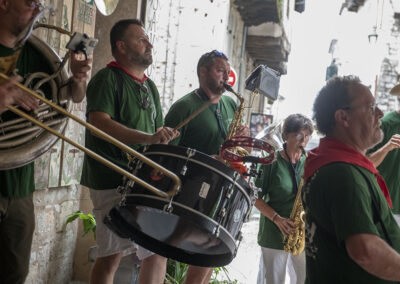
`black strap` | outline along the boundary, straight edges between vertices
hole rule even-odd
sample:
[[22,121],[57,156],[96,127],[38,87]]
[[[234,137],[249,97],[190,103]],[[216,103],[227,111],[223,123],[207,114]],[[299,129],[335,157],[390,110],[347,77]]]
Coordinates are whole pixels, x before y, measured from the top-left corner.
[[391,247],[392,247],[392,242],[387,231],[382,219],[380,212],[380,207],[376,196],[372,188],[372,186],[370,181],[368,178],[358,167],[354,166],[361,174],[367,182],[371,197],[372,201],[372,207],[377,218],[380,224],[381,224],[382,230],[385,236],[386,240]]
[[122,76],[120,72],[120,68],[119,68],[112,66],[107,66],[112,70],[113,70],[116,76],[116,79],[117,83],[115,87],[115,95],[116,93],[115,102],[115,119],[118,123],[119,122],[121,121],[120,116],[120,112],[122,105],[122,99],[123,85],[123,81]]
[[[215,116],[217,120],[218,126],[219,127],[222,138],[225,140],[227,135],[227,132],[223,124],[223,120],[221,110],[221,103],[222,102],[218,101],[216,108],[214,112]],[[205,93],[200,87],[199,89],[197,89],[196,93],[198,93],[200,97],[203,101],[208,101],[209,99],[207,95]]]
[[[120,68],[113,66],[107,66],[115,73],[117,82],[115,90],[116,97],[115,100],[115,119],[117,122],[121,122],[120,115],[120,111],[122,107],[122,100],[123,84],[123,80]],[[153,99],[153,102],[155,102],[155,92],[156,94],[155,86],[154,82],[149,78],[147,78],[148,84],[150,88],[151,95]],[[155,133],[157,130],[157,125],[155,125]]]
[[296,162],[296,168],[290,160],[289,156],[286,149],[288,144],[284,143],[283,146],[284,151],[288,160],[289,166],[289,168],[292,174],[292,178],[293,180],[295,193],[297,194],[298,190],[298,171],[299,165],[298,167],[300,160],[297,164]]

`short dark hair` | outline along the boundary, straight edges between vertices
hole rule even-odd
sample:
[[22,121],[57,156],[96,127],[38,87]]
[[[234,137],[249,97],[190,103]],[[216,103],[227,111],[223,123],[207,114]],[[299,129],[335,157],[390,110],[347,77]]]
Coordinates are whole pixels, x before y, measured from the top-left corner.
[[142,27],[143,27],[143,23],[140,20],[136,19],[123,19],[114,24],[110,32],[110,41],[112,53],[114,56],[116,49],[116,42],[122,40],[125,34],[125,32],[131,24],[138,25]]
[[223,53],[216,50],[212,50],[211,52],[206,53],[201,56],[198,62],[197,67],[197,74],[199,78],[200,72],[200,68],[202,67],[206,67],[207,69],[213,64],[214,58],[221,58],[227,61],[229,60],[227,56]]
[[282,133],[281,135],[284,140],[286,140],[288,134],[291,133],[296,133],[302,130],[308,130],[312,135],[313,131],[313,125],[311,120],[307,117],[301,114],[290,114],[284,121],[282,128]]
[[326,84],[319,92],[314,102],[313,107],[313,118],[316,122],[317,127],[320,132],[325,135],[329,135],[333,129],[336,123],[335,118],[335,113],[338,109],[342,109],[350,104],[353,98],[350,92],[350,87],[355,84],[361,84],[360,79],[356,76],[335,76],[328,80]]

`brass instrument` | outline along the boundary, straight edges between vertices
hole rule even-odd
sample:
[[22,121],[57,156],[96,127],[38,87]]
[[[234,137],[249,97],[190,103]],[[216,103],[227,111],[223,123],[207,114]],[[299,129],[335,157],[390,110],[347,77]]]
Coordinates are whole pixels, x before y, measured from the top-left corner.
[[228,84],[224,83],[224,86],[226,90],[232,93],[236,96],[239,101],[239,106],[235,113],[234,112],[234,116],[232,119],[227,135],[226,140],[230,139],[235,135],[236,131],[239,126],[242,119],[244,109],[245,105],[244,104],[245,102],[243,97],[233,90],[233,88]]
[[[245,105],[245,101],[243,97],[241,95],[234,91],[232,87],[228,84],[224,83],[224,86],[226,90],[232,93],[236,96],[239,101],[239,106],[237,110],[235,112],[230,125],[227,135],[226,140],[228,140],[232,138],[235,134],[241,122],[243,115]],[[235,151],[242,156],[244,156],[249,155],[248,151],[241,147],[235,147]]]
[[[58,138],[45,131],[41,128],[36,126],[27,120],[21,117],[17,117],[6,121],[0,121],[0,170],[12,169],[22,166],[31,162],[46,152],[57,142]],[[45,85],[49,87],[53,103],[56,102],[66,110],[70,112],[72,108],[72,103],[67,93],[67,88],[60,88],[68,79],[68,73],[63,63],[61,66],[61,60],[54,50],[41,40],[35,36],[31,35],[28,40],[31,45],[46,58],[49,63],[49,69],[53,72],[52,76],[43,72],[37,72],[29,75],[26,79],[24,85],[33,89],[33,91],[40,94],[44,97],[41,87]],[[64,132],[68,121],[64,116],[56,112],[46,105],[40,105],[36,115],[39,120],[45,124],[60,132]],[[6,67],[0,68],[2,73],[9,76],[13,73],[13,66]],[[17,58],[13,59],[16,63]]]
[[[21,84],[16,83],[16,86],[29,93],[39,100],[61,113],[69,117],[96,134],[100,137],[108,142],[113,144],[129,154],[137,158],[152,167],[162,172],[172,180],[174,184],[171,190],[167,192],[164,192],[158,189],[144,181],[138,178],[129,172],[119,167],[92,151],[66,137],[60,133],[21,110],[13,106],[8,106],[8,109],[22,117],[28,120],[67,142],[86,153],[86,154],[128,178],[138,183],[142,186],[156,194],[164,198],[168,198],[173,196],[177,193],[181,186],[181,182],[178,176],[172,172],[154,162],[145,156],[132,149],[128,146],[120,142],[116,139],[90,124],[71,114],[63,108],[51,102],[40,95]],[[9,80],[8,76],[0,72],[0,78]]]
[[[16,50],[13,56],[0,58],[0,72],[8,76],[14,73],[18,57],[26,41],[39,53],[47,60],[50,73],[38,72],[27,74],[24,83],[25,87],[32,89],[35,93],[45,96],[41,88],[46,87],[50,90],[52,101],[63,107],[69,113],[72,108],[72,104],[71,99],[67,92],[68,78],[69,80],[68,72],[65,66],[70,56],[72,50],[75,52],[83,52],[86,56],[91,53],[94,47],[97,43],[97,39],[91,39],[85,35],[68,31],[56,26],[39,23],[38,22],[46,10],[52,10],[51,5],[47,6],[37,14],[30,24],[21,34],[15,48]],[[21,117],[10,118],[3,122],[0,116],[0,170],[4,170],[16,168],[28,164],[49,150],[57,142],[58,137],[33,124],[28,120]],[[69,35],[71,39],[67,46],[68,50],[62,61],[54,50],[46,43],[37,37],[32,35],[32,31],[37,28],[44,28],[56,30],[58,33]],[[67,118],[47,105],[40,105],[35,115],[44,124],[51,127],[58,132],[64,133],[68,120]]]
[[[304,250],[305,244],[305,212],[302,204],[301,195],[303,185],[304,181],[302,178],[298,189],[293,207],[290,215],[290,219],[294,224],[295,229],[293,233],[289,235],[284,238],[284,249],[285,251],[294,255],[298,255]],[[304,149],[302,148],[303,153],[306,155]]]

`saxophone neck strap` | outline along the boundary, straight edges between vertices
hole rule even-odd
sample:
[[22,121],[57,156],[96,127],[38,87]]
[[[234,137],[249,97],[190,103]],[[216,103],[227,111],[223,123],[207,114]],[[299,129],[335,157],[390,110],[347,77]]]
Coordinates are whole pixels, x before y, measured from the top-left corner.
[[[216,105],[210,105],[210,109],[214,112],[222,138],[225,140],[227,135],[227,132],[225,128],[223,123],[223,119],[221,111],[221,98]],[[202,88],[198,88],[195,92],[203,101],[208,101],[209,99],[205,92]]]

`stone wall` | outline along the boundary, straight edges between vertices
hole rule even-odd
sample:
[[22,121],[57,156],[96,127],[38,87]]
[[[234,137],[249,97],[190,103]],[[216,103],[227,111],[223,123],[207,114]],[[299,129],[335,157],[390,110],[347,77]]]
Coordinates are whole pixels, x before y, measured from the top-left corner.
[[33,240],[30,264],[30,272],[26,282],[27,284],[52,283],[68,283],[72,275],[73,259],[77,236],[77,227],[78,223],[71,223],[66,228],[65,223],[66,219],[69,214],[78,210],[80,202],[81,193],[76,185],[67,187],[39,190],[34,193],[34,201],[36,217],[36,226]]

